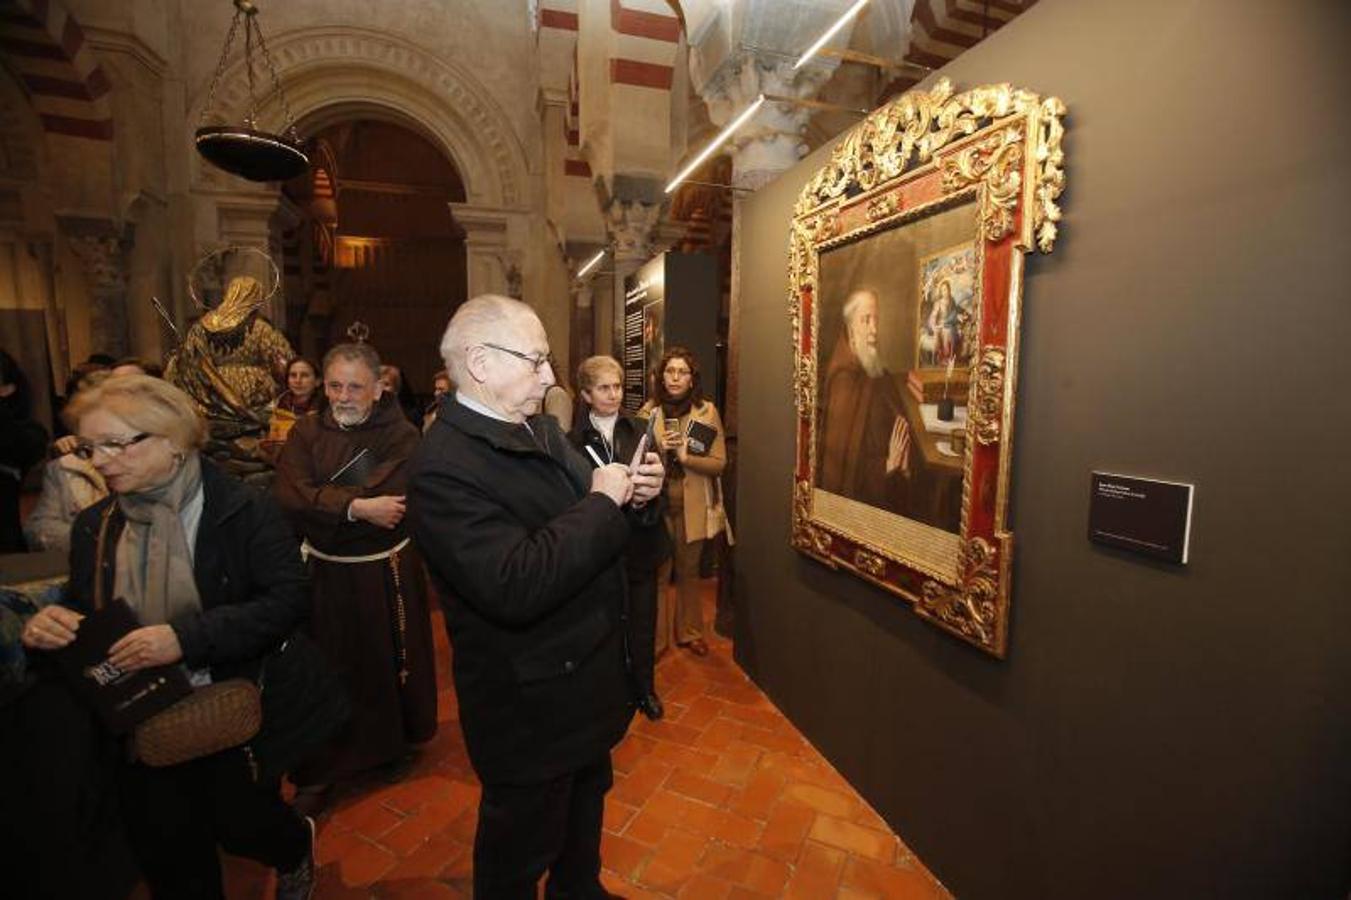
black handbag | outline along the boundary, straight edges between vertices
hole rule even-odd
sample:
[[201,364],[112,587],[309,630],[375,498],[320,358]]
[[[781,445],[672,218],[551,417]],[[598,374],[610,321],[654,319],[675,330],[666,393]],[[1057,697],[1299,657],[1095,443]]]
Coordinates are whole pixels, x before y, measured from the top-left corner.
[[263,713],[261,729],[248,746],[257,780],[271,780],[291,771],[317,752],[345,723],[350,715],[350,703],[340,679],[314,641],[302,632],[296,632],[263,661],[258,678]]

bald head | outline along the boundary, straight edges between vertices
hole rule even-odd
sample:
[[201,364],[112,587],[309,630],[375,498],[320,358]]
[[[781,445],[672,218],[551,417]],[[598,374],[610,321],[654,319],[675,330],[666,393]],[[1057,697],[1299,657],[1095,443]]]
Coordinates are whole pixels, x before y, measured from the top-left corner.
[[464,303],[452,317],[442,338],[440,350],[448,371],[458,390],[489,407],[511,421],[520,421],[537,411],[545,389],[554,383],[554,371],[547,359],[549,352],[548,339],[542,324],[530,306],[518,300],[498,295],[481,295]]
[[500,295],[484,294],[471,299],[460,306],[450,320],[440,344],[440,353],[453,382],[462,385],[468,381],[466,366],[469,350],[485,342],[510,344],[510,338],[532,321],[538,324],[538,318],[530,306],[518,300]]

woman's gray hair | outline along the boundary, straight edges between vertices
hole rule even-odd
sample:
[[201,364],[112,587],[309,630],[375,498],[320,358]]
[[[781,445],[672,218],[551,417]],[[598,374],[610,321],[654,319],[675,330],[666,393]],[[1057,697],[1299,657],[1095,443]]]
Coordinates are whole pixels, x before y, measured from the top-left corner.
[[500,340],[507,325],[515,319],[524,315],[535,316],[534,310],[522,301],[500,295],[484,294],[470,299],[460,306],[451,318],[440,342],[440,352],[452,381],[459,386],[468,383],[467,356],[469,349],[484,342]]
[[113,375],[100,383],[79,392],[72,401],[66,414],[69,421],[77,425],[83,416],[96,409],[107,410],[138,431],[164,437],[180,451],[194,450],[204,446],[207,436],[206,423],[191,398],[179,388],[165,380],[142,374]]
[[581,363],[577,372],[577,386],[578,390],[590,391],[606,372],[613,372],[618,374],[622,384],[623,372],[621,364],[614,357],[606,355],[596,355],[588,358]]

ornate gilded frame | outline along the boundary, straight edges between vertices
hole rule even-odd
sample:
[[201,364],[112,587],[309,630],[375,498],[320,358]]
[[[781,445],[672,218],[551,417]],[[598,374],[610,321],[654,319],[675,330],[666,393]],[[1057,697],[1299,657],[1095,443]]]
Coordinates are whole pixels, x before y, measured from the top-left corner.
[[[1064,187],[1062,101],[1003,84],[983,86],[957,93],[948,79],[939,79],[930,91],[907,93],[869,115],[833,152],[830,161],[805,186],[795,208],[790,237],[790,309],[792,314],[798,423],[791,541],[800,552],[905,597],[919,615],[996,657],[1005,656],[1008,636],[1013,536],[1007,527],[1024,254],[1052,251],[1061,214],[1056,202]],[[818,394],[828,348],[821,348],[820,254],[891,228],[901,228],[964,202],[974,202],[980,298],[977,346],[972,353],[961,496],[961,523],[957,535],[915,522],[935,533],[930,544],[912,538],[925,535],[898,516],[902,528],[864,528],[840,512],[838,499],[817,487]]]

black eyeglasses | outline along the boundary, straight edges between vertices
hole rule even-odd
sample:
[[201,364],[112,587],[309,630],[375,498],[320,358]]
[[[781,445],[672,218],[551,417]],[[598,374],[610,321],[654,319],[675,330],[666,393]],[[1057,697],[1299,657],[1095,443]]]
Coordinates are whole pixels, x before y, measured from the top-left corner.
[[554,358],[551,352],[541,355],[532,355],[492,343],[483,342],[482,346],[503,352],[527,362],[532,366],[535,373],[539,373],[543,366],[547,364],[554,368]]
[[80,442],[71,452],[78,458],[86,461],[91,460],[97,451],[101,451],[111,458],[121,455],[125,450],[153,436],[151,433],[139,433],[125,440],[116,440],[112,439],[96,442]]

